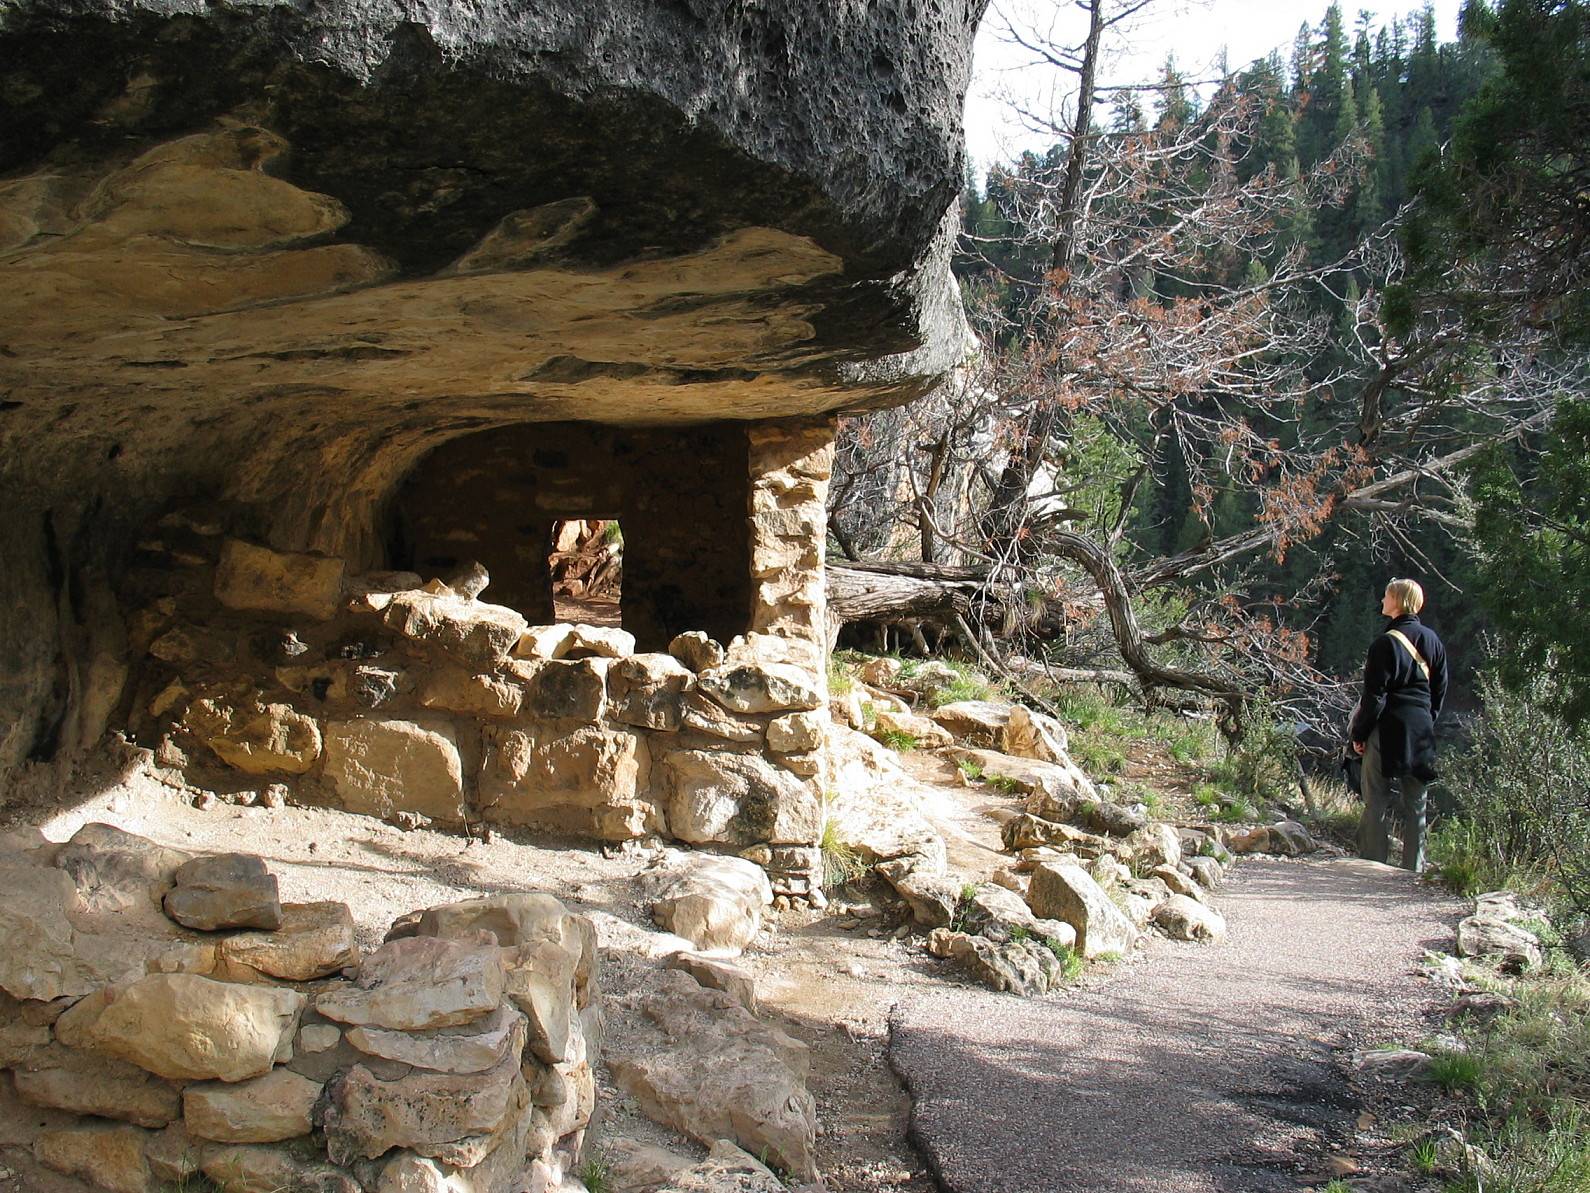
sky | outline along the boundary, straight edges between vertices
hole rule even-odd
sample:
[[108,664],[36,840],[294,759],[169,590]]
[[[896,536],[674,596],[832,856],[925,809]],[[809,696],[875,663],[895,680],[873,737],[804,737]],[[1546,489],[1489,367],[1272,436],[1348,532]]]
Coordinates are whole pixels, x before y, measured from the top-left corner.
[[[1157,0],[1108,48],[1101,83],[1128,83],[1155,78],[1167,57],[1173,54],[1181,71],[1191,79],[1216,75],[1222,49],[1235,70],[1279,47],[1287,58],[1301,23],[1317,26],[1331,0]],[[979,178],[993,162],[1009,160],[1025,149],[1043,150],[1053,143],[1053,135],[1030,131],[1010,103],[1011,96],[1026,109],[1046,114],[1065,93],[1055,94],[1056,76],[1071,85],[1075,77],[1046,66],[1031,66],[1032,54],[1002,37],[1006,17],[1027,28],[1052,29],[1055,42],[1078,43],[1085,30],[1085,18],[1072,0],[993,0],[976,41],[973,78],[966,105],[966,140]],[[1360,11],[1373,12],[1375,30],[1396,16],[1409,16],[1422,8],[1422,0],[1342,0],[1350,40]],[[1454,40],[1461,0],[1434,0],[1440,41]],[[1144,108],[1152,110],[1151,97],[1145,97]]]

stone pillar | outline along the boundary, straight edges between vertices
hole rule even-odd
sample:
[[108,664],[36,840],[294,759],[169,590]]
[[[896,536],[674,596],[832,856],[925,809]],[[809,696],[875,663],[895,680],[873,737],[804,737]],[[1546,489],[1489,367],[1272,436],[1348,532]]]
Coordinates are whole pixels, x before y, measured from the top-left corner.
[[[834,454],[836,419],[829,418],[753,426],[747,431],[750,486],[750,551],[753,588],[749,631],[786,640],[790,648],[784,656],[811,672],[824,706],[827,700],[827,662],[826,589],[823,569],[826,540],[826,501]],[[800,899],[821,898],[820,816],[815,827],[818,837],[806,842],[774,841],[755,858],[766,868],[777,896]],[[780,762],[798,774],[822,807],[830,773],[825,742],[811,755],[779,757]],[[816,714],[826,722],[826,711]]]
[[750,626],[751,631],[810,643],[813,663],[825,688],[827,643],[824,561],[826,538],[826,500],[834,454],[836,419],[830,417],[808,421],[758,425],[748,429],[749,442],[751,565],[754,582]]

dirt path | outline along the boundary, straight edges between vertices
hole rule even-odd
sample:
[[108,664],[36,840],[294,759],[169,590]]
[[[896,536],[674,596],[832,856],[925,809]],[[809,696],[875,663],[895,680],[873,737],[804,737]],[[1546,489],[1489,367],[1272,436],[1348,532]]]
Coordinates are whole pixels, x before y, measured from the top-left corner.
[[1402,871],[1357,861],[1295,862],[1265,859],[1243,862],[1216,900],[1231,924],[1227,941],[1215,947],[1150,941],[1139,960],[1124,963],[1102,982],[1049,999],[1025,1001],[968,987],[915,989],[903,998],[892,1019],[891,1059],[914,1095],[913,1128],[918,1142],[952,1193],[1148,1193],[1263,1193],[1325,1185],[1327,1160],[1351,1135],[1356,1112],[1338,1065],[1343,1045],[1362,1047],[1414,1035],[1426,992],[1412,970],[1423,949],[1449,943],[1460,910],[1454,901],[1434,897]]

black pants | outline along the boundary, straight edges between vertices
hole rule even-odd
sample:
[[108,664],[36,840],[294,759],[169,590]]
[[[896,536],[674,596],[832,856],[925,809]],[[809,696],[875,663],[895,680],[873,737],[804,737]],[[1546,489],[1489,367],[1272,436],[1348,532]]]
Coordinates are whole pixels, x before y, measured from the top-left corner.
[[1377,727],[1367,739],[1362,768],[1362,789],[1364,808],[1359,828],[1359,853],[1362,858],[1388,863],[1390,850],[1389,827],[1393,808],[1400,805],[1404,820],[1402,866],[1417,873],[1422,867],[1426,820],[1426,783],[1410,775],[1389,779],[1382,773],[1379,731]]

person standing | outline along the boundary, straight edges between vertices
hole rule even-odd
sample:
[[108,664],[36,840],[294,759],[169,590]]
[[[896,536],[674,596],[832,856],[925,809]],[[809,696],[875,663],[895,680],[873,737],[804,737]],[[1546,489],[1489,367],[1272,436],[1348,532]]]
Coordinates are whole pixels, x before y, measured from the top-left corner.
[[1435,725],[1447,695],[1448,677],[1446,652],[1438,636],[1418,619],[1425,600],[1421,585],[1410,579],[1393,579],[1385,589],[1381,611],[1390,621],[1368,650],[1360,702],[1350,730],[1351,746],[1363,758],[1362,783],[1364,809],[1359,828],[1359,855],[1382,863],[1390,860],[1388,823],[1393,807],[1392,785],[1396,784],[1404,817],[1402,866],[1417,873],[1423,866],[1426,785],[1435,778]]

